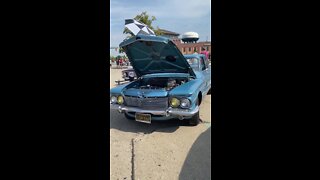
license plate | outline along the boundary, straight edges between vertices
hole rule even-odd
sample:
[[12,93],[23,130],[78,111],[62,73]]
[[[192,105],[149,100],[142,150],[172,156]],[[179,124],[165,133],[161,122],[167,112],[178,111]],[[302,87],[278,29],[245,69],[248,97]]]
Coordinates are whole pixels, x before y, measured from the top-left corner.
[[136,113],[135,116],[135,120],[140,122],[147,123],[151,124],[151,115],[149,114],[142,114]]

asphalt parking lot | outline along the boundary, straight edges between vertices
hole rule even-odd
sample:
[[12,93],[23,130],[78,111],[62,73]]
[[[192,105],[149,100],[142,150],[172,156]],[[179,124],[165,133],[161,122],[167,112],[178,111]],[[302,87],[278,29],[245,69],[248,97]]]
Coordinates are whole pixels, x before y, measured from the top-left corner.
[[[185,180],[192,179],[211,179],[211,95],[207,95],[204,99],[200,107],[200,117],[203,122],[195,127],[189,126],[184,122],[179,120],[175,120],[163,122],[152,122],[152,124],[146,124],[126,119],[123,114],[118,113],[117,111],[111,110],[110,119],[110,179],[115,180],[131,179],[140,180],[153,179],[151,180],[160,179],[166,180],[177,179],[181,179]],[[110,89],[116,86],[115,80],[122,80],[121,75],[121,69],[114,69],[110,68]]]

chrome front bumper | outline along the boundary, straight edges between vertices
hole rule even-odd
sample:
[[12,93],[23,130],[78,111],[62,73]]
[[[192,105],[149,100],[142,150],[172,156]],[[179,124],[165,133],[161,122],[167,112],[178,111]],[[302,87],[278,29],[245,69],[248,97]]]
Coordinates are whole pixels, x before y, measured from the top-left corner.
[[110,104],[110,109],[118,110],[120,113],[127,112],[131,112],[146,113],[155,115],[170,116],[178,116],[187,117],[191,117],[199,111],[199,106],[197,106],[193,109],[192,110],[186,109],[177,109],[169,107],[168,109],[164,110],[150,110],[142,109],[134,107],[123,106],[116,104]]

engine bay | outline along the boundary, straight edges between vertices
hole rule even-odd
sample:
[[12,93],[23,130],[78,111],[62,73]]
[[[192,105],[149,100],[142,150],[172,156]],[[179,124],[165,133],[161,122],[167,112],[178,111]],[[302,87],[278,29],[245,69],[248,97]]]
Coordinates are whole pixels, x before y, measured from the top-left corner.
[[188,78],[182,77],[174,77],[176,78],[168,77],[149,77],[151,78],[146,78],[140,79],[137,81],[136,82],[132,88],[143,89],[164,89],[168,91],[172,90],[172,89],[185,83],[188,82]]

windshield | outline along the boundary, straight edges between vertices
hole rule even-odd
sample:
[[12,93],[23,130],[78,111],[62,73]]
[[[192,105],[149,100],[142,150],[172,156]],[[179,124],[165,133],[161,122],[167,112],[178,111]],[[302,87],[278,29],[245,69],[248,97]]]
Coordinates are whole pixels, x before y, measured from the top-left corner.
[[199,71],[199,59],[197,58],[186,58],[187,61],[193,69],[193,70],[198,71]]

